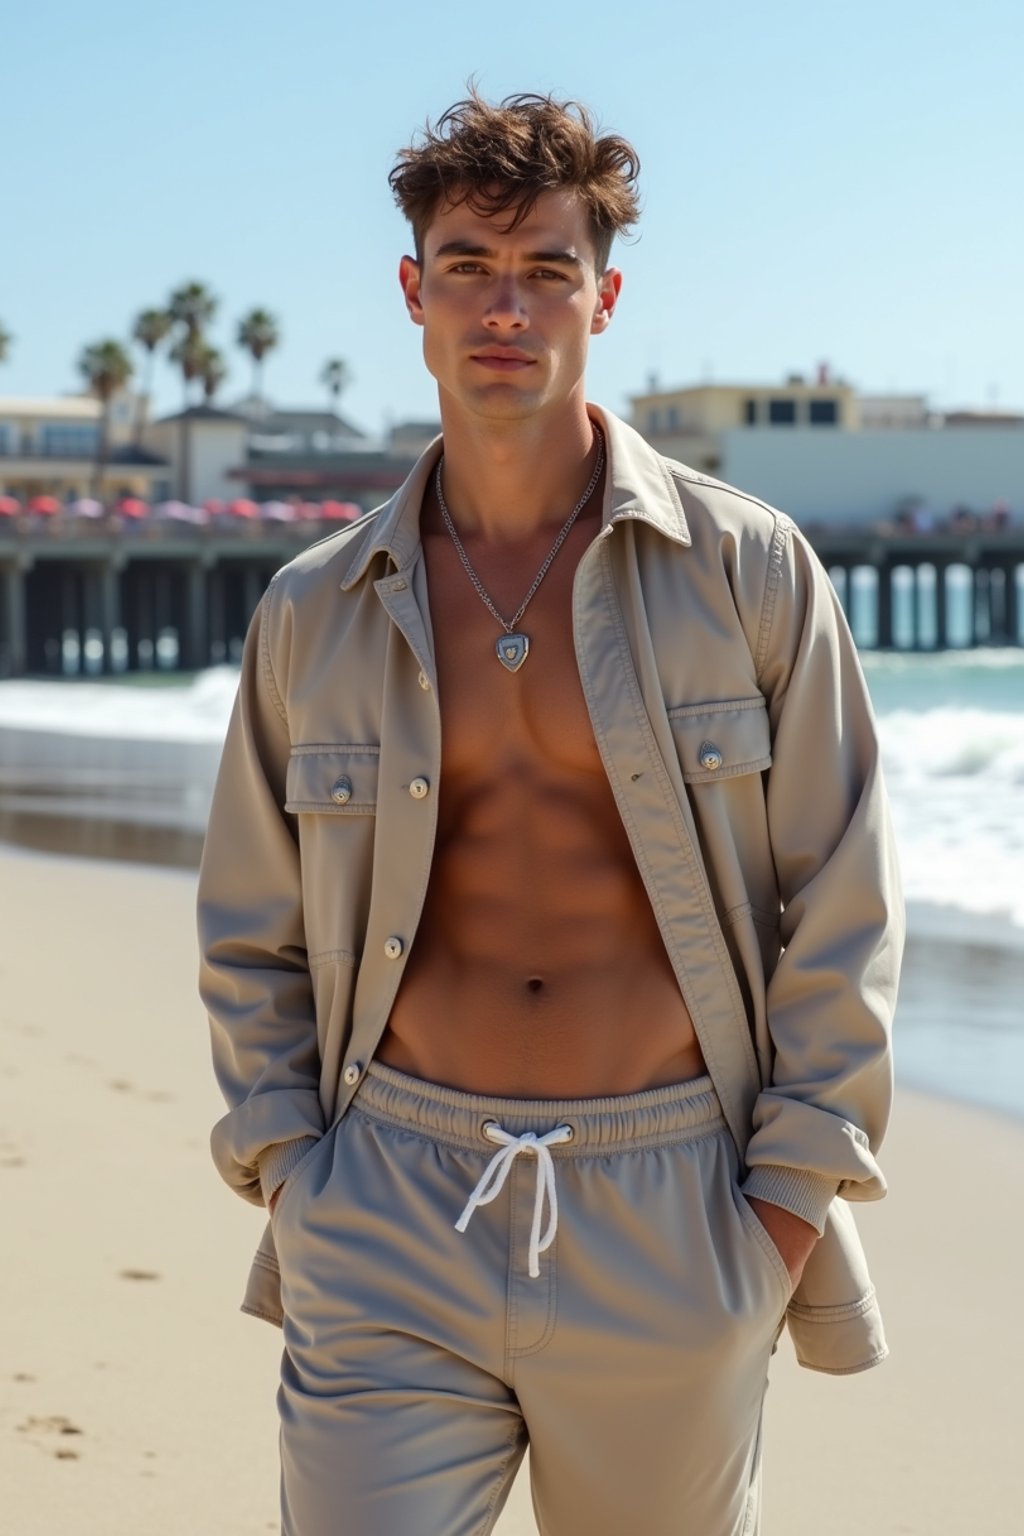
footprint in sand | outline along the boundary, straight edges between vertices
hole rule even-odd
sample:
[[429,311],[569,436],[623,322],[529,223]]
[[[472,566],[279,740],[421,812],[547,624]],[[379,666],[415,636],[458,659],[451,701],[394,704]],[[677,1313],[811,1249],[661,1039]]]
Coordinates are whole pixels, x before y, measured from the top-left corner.
[[119,1271],[119,1278],[135,1281],[158,1281],[161,1277],[158,1272],[135,1268],[127,1268]]
[[19,1147],[14,1143],[8,1140],[0,1140],[0,1167],[14,1168],[24,1166],[26,1161]]
[[33,1416],[17,1426],[18,1432],[26,1435],[31,1442],[58,1459],[71,1460],[80,1458],[79,1450],[71,1447],[67,1442],[70,1438],[83,1436],[84,1431],[64,1415],[53,1415],[44,1417]]
[[123,1079],[108,1080],[108,1087],[112,1090],[120,1093],[131,1094],[142,1097],[151,1102],[173,1102],[173,1095],[164,1090],[156,1090],[146,1091],[139,1088],[129,1080]]

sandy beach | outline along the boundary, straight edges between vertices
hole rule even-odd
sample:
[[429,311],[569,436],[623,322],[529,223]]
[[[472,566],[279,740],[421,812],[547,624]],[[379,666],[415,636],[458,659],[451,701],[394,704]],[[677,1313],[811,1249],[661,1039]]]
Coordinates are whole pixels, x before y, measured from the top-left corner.
[[[275,1392],[280,1335],[236,1310],[262,1218],[222,1186],[209,1159],[206,1137],[222,1106],[209,1069],[206,1021],[194,988],[193,874],[0,849],[0,1195],[4,1210],[3,1344],[0,1350],[0,1526],[15,1536],[249,1536],[278,1529]],[[832,1379],[797,1369],[785,1339],[774,1364],[767,1419],[766,1536],[948,1536],[1013,1529],[1021,1507],[1017,1383],[1024,1371],[1024,1332],[1017,1303],[1024,1239],[1016,1211],[1024,1126],[1007,1118],[902,1091],[884,1159],[892,1194],[860,1213],[894,1353],[884,1367],[861,1376]],[[528,1487],[521,1476],[498,1529],[502,1536],[533,1536]]]

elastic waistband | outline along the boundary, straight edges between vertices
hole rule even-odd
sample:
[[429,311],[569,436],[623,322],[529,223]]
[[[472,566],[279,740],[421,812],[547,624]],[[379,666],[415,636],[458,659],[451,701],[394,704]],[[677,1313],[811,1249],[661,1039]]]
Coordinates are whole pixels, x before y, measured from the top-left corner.
[[726,1125],[710,1075],[629,1095],[579,1099],[533,1100],[470,1094],[410,1077],[382,1063],[371,1060],[351,1107],[377,1120],[413,1130],[434,1140],[492,1152],[494,1148],[483,1127],[495,1123],[515,1137],[531,1130],[539,1136],[566,1124],[572,1127],[572,1140],[550,1148],[556,1158],[591,1154],[604,1148],[621,1150],[691,1140],[717,1133]]

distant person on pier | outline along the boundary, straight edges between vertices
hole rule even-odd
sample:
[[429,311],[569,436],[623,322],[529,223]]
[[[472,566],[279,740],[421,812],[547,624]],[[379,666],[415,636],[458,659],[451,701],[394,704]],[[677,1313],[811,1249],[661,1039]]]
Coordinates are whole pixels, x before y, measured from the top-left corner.
[[[302,553],[275,576],[250,627],[200,874],[201,981],[227,1113],[213,1132],[214,1157],[228,1184],[271,1216],[252,1268],[245,1309],[284,1326],[280,1395],[283,1527],[286,1536],[473,1536],[492,1531],[528,1442],[537,1525],[549,1536],[751,1536],[759,1529],[762,1407],[770,1360],[786,1321],[803,1364],[840,1375],[877,1364],[887,1347],[849,1203],[885,1194],[878,1158],[891,1096],[890,1026],[902,943],[901,902],[873,719],[857,655],[828,578],[787,516],[660,454],[584,390],[588,345],[614,322],[623,278],[609,251],[637,217],[637,154],[575,103],[530,94],[491,105],[474,92],[400,154],[390,181],[413,234],[399,271],[403,301],[438,389],[443,430],[389,503]],[[871,1425],[847,1451],[851,1477],[869,1460]],[[664,304],[674,323],[688,299],[680,276]]]

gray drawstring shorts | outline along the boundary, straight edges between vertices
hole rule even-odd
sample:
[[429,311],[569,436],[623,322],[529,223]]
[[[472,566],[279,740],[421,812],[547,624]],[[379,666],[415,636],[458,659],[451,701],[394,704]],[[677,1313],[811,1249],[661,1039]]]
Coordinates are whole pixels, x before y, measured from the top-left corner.
[[623,1097],[557,1101],[491,1099],[442,1088],[372,1062],[348,1112],[307,1154],[284,1184],[272,1219],[282,1278],[284,1337],[280,1404],[283,1536],[482,1536],[492,1530],[528,1442],[536,1521],[543,1536],[753,1536],[759,1529],[760,1429],[768,1366],[791,1290],[782,1259],[737,1186],[737,1155],[709,1077]]

